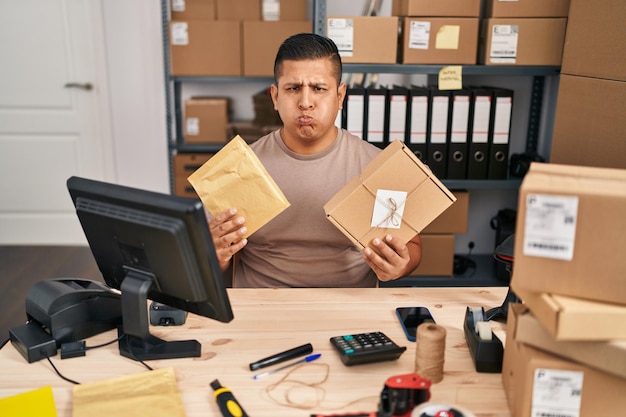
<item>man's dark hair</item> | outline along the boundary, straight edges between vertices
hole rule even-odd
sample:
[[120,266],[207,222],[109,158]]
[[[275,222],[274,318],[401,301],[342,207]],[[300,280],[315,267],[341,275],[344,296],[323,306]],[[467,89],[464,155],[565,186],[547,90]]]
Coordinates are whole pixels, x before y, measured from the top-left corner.
[[279,48],[275,59],[274,68],[274,77],[277,85],[283,61],[288,60],[298,60],[321,59],[327,58],[331,60],[334,68],[334,75],[337,81],[339,87],[342,75],[342,62],[336,44],[330,39],[320,35],[312,33],[301,33],[292,36],[286,39]]

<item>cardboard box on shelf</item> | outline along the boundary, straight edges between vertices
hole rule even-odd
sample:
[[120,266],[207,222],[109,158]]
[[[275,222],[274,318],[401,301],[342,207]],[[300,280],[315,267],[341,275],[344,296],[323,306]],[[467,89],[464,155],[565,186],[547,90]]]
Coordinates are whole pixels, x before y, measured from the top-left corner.
[[[545,351],[564,357],[589,366],[596,369],[626,379],[626,339],[616,339],[604,341],[560,341],[554,338],[538,319],[542,312],[534,315],[532,308],[524,299],[525,304],[515,308],[517,323],[515,329],[507,329],[515,333],[515,340]],[[581,322],[581,327],[585,325]]]
[[264,136],[281,127],[280,125],[259,125],[251,121],[237,121],[229,123],[229,136],[231,137],[240,136],[245,142],[249,144],[254,142],[263,136]]
[[601,2],[601,3],[589,0],[572,0],[563,55],[561,74],[578,75],[606,79],[626,81],[626,24],[626,2],[622,1]]
[[480,0],[440,0],[436,1],[428,0],[393,0],[392,7],[392,15],[397,16],[406,16],[459,17],[479,17],[481,2]]
[[260,21],[262,18],[262,7],[261,0],[216,0],[216,19],[222,21]]
[[173,0],[170,2],[171,20],[176,21],[183,21],[191,19],[198,20],[216,20],[216,7],[215,0]]
[[183,124],[184,132],[184,142],[190,144],[212,143],[217,144],[221,144],[226,143],[227,137],[227,128],[229,120],[229,99],[222,97],[194,97],[185,101],[184,110],[184,120]]
[[274,75],[274,60],[279,47],[284,40],[290,36],[300,33],[311,33],[313,24],[309,21],[290,21],[260,22],[248,21],[243,23],[243,76],[257,76],[270,77]]
[[517,326],[520,304],[511,304],[508,311],[506,341],[503,360],[502,381],[512,415],[516,417],[528,417],[541,415],[574,415],[581,417],[593,417],[612,414],[617,410],[626,408],[626,379],[615,376],[534,348],[516,340],[514,330]]
[[614,339],[626,339],[626,306],[617,304],[606,303],[555,294],[530,292],[511,285],[513,290],[533,312],[546,331],[556,340],[579,341],[604,341]]
[[626,118],[623,111],[626,106],[626,81],[618,81],[561,74],[560,78],[550,159],[553,163],[626,169],[626,142],[623,137],[626,130]]
[[486,17],[567,17],[570,5],[570,0],[525,0],[521,1],[501,0],[486,0]]
[[439,216],[422,231],[423,234],[428,234],[467,233],[468,227],[469,203],[469,192],[454,190],[452,192],[456,198],[456,202]]
[[184,175],[188,176],[201,167],[204,163],[210,159],[214,155],[211,153],[178,153],[173,156],[173,163],[174,173],[177,175]]
[[175,76],[240,76],[242,71],[241,64],[241,23],[236,21],[229,21],[225,22],[202,20],[188,20],[186,21],[170,21],[170,32],[171,74]]
[[400,239],[407,242],[423,229],[456,201],[456,197],[434,176],[428,167],[421,162],[407,146],[396,140],[390,144],[364,168],[362,173],[354,178],[327,202],[324,207],[327,218],[358,247],[363,250],[375,238],[382,238],[387,234],[392,233]]
[[626,304],[626,281],[623,276],[626,269],[626,257],[622,256],[626,247],[626,170],[543,163],[531,163],[530,169],[523,180],[519,192],[518,213],[516,226],[513,275],[511,284],[513,288],[529,292],[550,293],[620,304]]
[[210,153],[179,153],[172,156],[172,160],[174,179],[174,194],[179,196],[195,198],[199,198],[192,186],[186,178],[190,175],[209,159],[214,155]]
[[476,64],[477,58],[479,31],[479,18],[409,17],[404,17],[402,21],[402,40],[400,58],[400,62],[406,64]]
[[274,105],[271,96],[270,88],[269,87],[255,93],[252,97],[252,99],[254,110],[254,116],[253,123],[259,126],[273,126],[282,125],[282,121],[278,112],[274,107]]
[[326,34],[337,44],[343,63],[372,63],[391,64],[397,62],[398,36],[398,17],[349,16],[347,17],[328,17]]
[[481,63],[488,65],[531,65],[560,66],[561,62],[567,22],[567,18],[491,18],[486,20],[484,27],[485,32],[481,38],[485,41],[481,44]]
[[412,276],[452,276],[453,270],[455,243],[455,234],[447,233],[445,234],[420,234],[422,245],[422,260],[419,266],[409,275]]

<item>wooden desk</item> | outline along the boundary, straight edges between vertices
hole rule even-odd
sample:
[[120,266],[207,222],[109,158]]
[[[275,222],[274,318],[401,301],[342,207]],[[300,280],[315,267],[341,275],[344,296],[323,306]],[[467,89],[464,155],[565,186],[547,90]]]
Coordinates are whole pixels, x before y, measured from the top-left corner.
[[[366,289],[228,289],[236,319],[226,324],[191,315],[184,326],[152,328],[154,334],[167,340],[196,338],[202,343],[202,356],[197,358],[150,361],[152,368],[173,367],[188,416],[220,416],[209,383],[217,378],[225,386],[230,388],[248,413],[255,417],[308,416],[314,411],[323,413],[377,410],[380,393],[388,377],[414,372],[415,344],[406,340],[393,308],[400,306],[424,306],[429,308],[436,321],[447,329],[444,380],[431,386],[431,402],[461,405],[479,416],[510,416],[501,381],[501,375],[476,373],[463,335],[463,321],[466,307],[496,307],[503,302],[507,289],[503,287],[484,288],[388,288]],[[278,405],[267,397],[266,388],[283,377],[287,370],[254,381],[248,364],[261,358],[309,342],[323,356],[313,364],[328,364],[329,374],[322,386],[326,398],[313,410],[304,410]],[[73,385],[59,378],[46,360],[28,364],[9,342],[0,352],[0,398],[48,385],[52,386],[59,417],[71,416]],[[399,360],[349,367],[344,366],[330,344],[330,336],[381,330],[400,345],[408,348]],[[63,360],[57,355],[52,359],[56,367],[67,377],[84,383],[147,371],[142,365],[119,355],[117,343],[105,347],[88,351],[87,356]],[[297,372],[300,379],[320,378],[321,367],[310,364]],[[86,340],[92,346],[114,339],[116,334],[111,331]],[[496,333],[504,341],[502,323],[492,323]],[[351,405],[345,405],[357,399],[363,400]]]

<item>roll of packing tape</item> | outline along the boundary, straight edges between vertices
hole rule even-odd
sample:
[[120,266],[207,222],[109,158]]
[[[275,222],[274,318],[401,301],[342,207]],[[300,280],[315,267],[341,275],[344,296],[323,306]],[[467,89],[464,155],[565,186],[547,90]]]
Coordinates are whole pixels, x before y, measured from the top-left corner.
[[462,407],[454,405],[437,404],[427,402],[419,405],[412,411],[411,417],[477,417],[473,413]]
[[475,328],[480,340],[483,341],[488,341],[492,340],[492,332],[490,323],[485,321],[481,321],[476,323]]

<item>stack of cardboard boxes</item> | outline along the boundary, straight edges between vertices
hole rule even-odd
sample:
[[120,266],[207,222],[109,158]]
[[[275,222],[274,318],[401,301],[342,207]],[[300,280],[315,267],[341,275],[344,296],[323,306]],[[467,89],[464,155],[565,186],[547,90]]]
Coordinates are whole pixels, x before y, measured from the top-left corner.
[[483,25],[482,40],[481,44],[482,48],[480,63],[487,65],[561,65],[562,54],[570,0],[529,0],[521,1],[499,0],[486,0],[486,18]]
[[626,170],[556,164],[533,163],[520,188],[511,289],[522,299],[523,304],[510,304],[502,376],[510,407],[514,417],[545,415],[590,416],[608,415],[626,407],[626,282],[626,258],[622,255],[626,249]]
[[[170,71],[173,76],[208,77],[273,77],[273,62],[280,43],[290,35],[302,32],[311,32],[312,24],[308,16],[307,0],[172,0],[170,4]],[[226,97],[202,97],[190,97],[184,103],[182,118],[182,142],[190,145],[224,144],[231,138],[239,134],[246,138],[257,137],[270,131],[248,122],[233,122],[230,116],[230,99]],[[181,196],[198,197],[186,179],[193,171],[213,155],[207,153],[179,153],[173,156],[174,178],[174,193]]]
[[424,229],[420,235],[422,242],[422,260],[420,264],[409,276],[448,276],[452,277],[453,273],[455,246],[455,234],[460,234],[467,233],[468,227],[469,203],[469,192],[465,191],[452,191],[457,200],[445,211]]
[[626,2],[618,0],[572,0],[563,56],[550,161],[558,163],[615,168],[626,168],[626,142],[623,137],[626,130],[626,26]]
[[401,16],[401,44],[398,62],[406,64],[476,64],[479,30],[480,0],[452,0],[444,1],[412,0],[394,0],[392,7],[392,15]]
[[301,32],[311,32],[312,24],[308,17],[306,0],[173,0],[171,4],[170,39],[171,75],[179,76],[271,76],[273,72],[273,61],[280,42],[290,35]]
[[393,0],[391,17],[369,16],[327,17],[326,34],[336,42],[345,63],[460,64],[469,65],[478,63],[488,65],[560,65],[570,0],[528,0],[522,1],[500,0],[449,0],[443,1],[421,0]]

